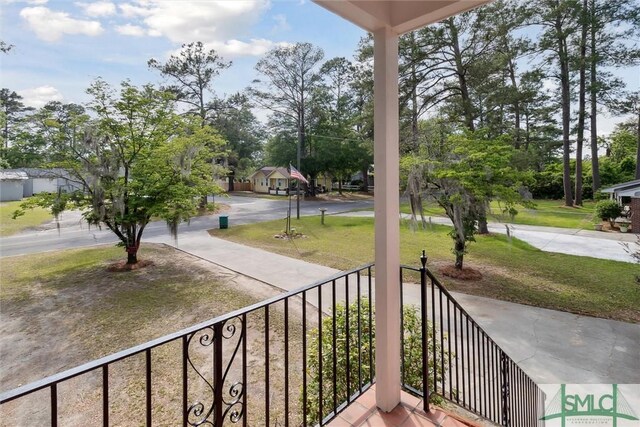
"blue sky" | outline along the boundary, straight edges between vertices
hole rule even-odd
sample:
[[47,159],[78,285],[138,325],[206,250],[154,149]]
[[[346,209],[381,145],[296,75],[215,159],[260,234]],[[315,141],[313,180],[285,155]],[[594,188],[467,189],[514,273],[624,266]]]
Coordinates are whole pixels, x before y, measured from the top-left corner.
[[256,76],[254,66],[262,54],[281,43],[308,41],[322,48],[327,59],[336,56],[352,57],[359,40],[366,33],[308,0],[254,0],[190,1],[144,0],[110,1],[0,0],[1,39],[16,46],[8,55],[1,55],[2,85],[20,93],[30,105],[38,107],[53,99],[68,102],[84,102],[87,98],[84,91],[93,79],[99,76],[114,84],[127,78],[138,84],[161,81],[158,73],[147,68],[147,59],[154,58],[163,61],[183,43],[200,40],[207,46],[216,49],[225,59],[233,62],[233,66],[221,74],[215,81],[216,92],[221,95],[243,90]]
[[[337,56],[351,58],[361,37],[366,33],[308,0],[0,0],[0,38],[16,47],[7,55],[0,55],[1,85],[21,94],[27,104],[40,108],[49,100],[81,103],[87,100],[84,91],[98,75],[114,85],[127,78],[136,84],[161,81],[158,73],[148,69],[146,63],[151,57],[164,61],[170,54],[179,50],[181,44],[198,40],[215,49],[227,60],[233,61],[233,66],[221,74],[215,81],[216,92],[221,95],[242,91],[256,76],[254,66],[263,53],[278,44],[308,41],[322,48],[326,59]],[[635,91],[640,87],[640,70],[629,68],[615,72]],[[621,118],[601,116],[599,120],[599,133],[609,133]]]

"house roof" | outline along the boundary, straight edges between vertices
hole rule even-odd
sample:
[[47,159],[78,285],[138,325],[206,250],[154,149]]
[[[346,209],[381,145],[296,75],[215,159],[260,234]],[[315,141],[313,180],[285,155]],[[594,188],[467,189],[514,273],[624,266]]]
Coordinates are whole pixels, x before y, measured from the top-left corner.
[[68,177],[69,173],[65,169],[59,168],[18,168],[16,169],[7,169],[4,171],[21,172],[25,173],[28,178],[49,178]]
[[640,186],[634,188],[623,190],[616,192],[617,196],[621,197],[625,197],[640,198]]
[[28,177],[26,173],[22,171],[12,170],[0,170],[0,181],[20,180],[24,180],[28,179]]
[[261,173],[266,177],[274,170],[277,168],[270,166],[266,166],[257,170],[252,174],[251,174],[249,178],[253,178],[256,174]]
[[405,0],[313,0],[317,4],[346,19],[367,31],[372,32],[386,27],[391,29],[399,35],[425,26],[490,2],[492,0],[429,0],[423,1]]
[[617,194],[621,192],[621,191],[636,190],[640,191],[640,179],[636,180],[630,181],[623,183],[617,184],[613,186],[602,189],[601,188],[601,192],[606,193],[612,193]]
[[267,175],[267,177],[269,177],[275,173],[279,173],[287,179],[290,179],[291,177],[287,168],[282,167],[278,167],[276,168]]

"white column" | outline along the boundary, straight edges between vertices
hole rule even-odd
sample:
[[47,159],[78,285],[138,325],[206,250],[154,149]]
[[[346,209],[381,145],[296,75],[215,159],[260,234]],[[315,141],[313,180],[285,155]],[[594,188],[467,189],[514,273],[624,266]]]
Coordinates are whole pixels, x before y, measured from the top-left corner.
[[374,119],[375,215],[375,268],[376,374],[376,396],[377,406],[388,413],[400,403],[400,321],[399,258],[399,127],[398,92],[398,35],[387,27],[374,32]]

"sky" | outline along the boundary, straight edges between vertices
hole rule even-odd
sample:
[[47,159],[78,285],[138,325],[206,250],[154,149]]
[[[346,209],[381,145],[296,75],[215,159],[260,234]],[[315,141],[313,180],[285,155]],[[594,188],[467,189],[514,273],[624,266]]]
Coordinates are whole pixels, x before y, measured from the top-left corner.
[[299,42],[310,42],[324,50],[326,59],[338,56],[352,57],[359,41],[365,32],[308,0],[194,0],[59,1],[53,0],[0,0],[0,35],[2,40],[15,46],[8,55],[0,55],[1,85],[19,93],[28,105],[40,107],[50,100],[81,103],[89,98],[84,91],[97,76],[112,84],[128,79],[137,84],[162,82],[159,72],[147,68],[147,62],[151,57],[163,62],[172,54],[178,52],[183,43],[202,41],[206,48],[212,48],[233,65],[216,78],[214,85],[217,95],[231,94],[244,89],[258,76],[254,69],[255,64],[266,51],[279,45]]
[[[214,85],[217,95],[222,96],[244,90],[257,75],[254,65],[271,48],[288,43],[310,42],[324,50],[326,59],[341,56],[351,59],[359,41],[367,33],[308,0],[83,0],[0,0],[0,39],[15,46],[8,55],[0,55],[0,85],[18,92],[29,106],[40,107],[52,100],[80,103],[88,101],[85,90],[95,78],[100,77],[114,85],[127,78],[135,84],[163,82],[158,72],[147,68],[147,62],[151,57],[163,62],[184,43],[202,41],[207,48],[212,48],[233,65],[216,78]],[[615,72],[634,90],[640,89],[640,70],[634,68]],[[599,133],[608,134],[621,119],[604,116],[599,118]]]

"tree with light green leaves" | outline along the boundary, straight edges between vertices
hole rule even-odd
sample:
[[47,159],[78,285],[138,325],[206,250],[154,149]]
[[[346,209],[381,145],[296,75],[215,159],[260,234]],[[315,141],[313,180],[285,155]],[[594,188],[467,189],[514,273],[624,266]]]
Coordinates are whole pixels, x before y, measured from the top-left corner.
[[96,117],[85,128],[85,137],[79,140],[68,139],[65,144],[59,146],[59,161],[53,165],[66,169],[72,177],[83,189],[72,193],[42,194],[24,203],[18,215],[28,208],[38,206],[49,208],[55,216],[68,209],[81,209],[89,224],[106,227],[117,236],[127,252],[127,264],[138,263],[137,255],[145,228],[152,218],[160,218],[166,221],[176,238],[178,224],[197,214],[199,195],[219,193],[221,189],[213,182],[211,160],[226,143],[209,125],[202,127],[199,120],[177,115],[174,111],[174,98],[172,94],[158,90],[149,85],[136,87],[128,82],[123,82],[118,93],[102,80],[96,80],[87,91],[92,98],[88,106]]
[[401,158],[402,175],[406,178],[408,191],[410,196],[414,223],[418,214],[422,215],[422,194],[443,208],[453,224],[453,228],[450,234],[454,242],[455,268],[461,271],[469,242],[474,241],[478,222],[484,212],[484,208],[490,200],[498,201],[501,207],[501,213],[512,215],[517,214],[516,205],[521,204],[529,205],[522,190],[527,180],[527,175],[517,171],[512,165],[515,150],[509,139],[505,137],[489,139],[479,131],[474,133],[435,138],[421,145],[419,153]]

